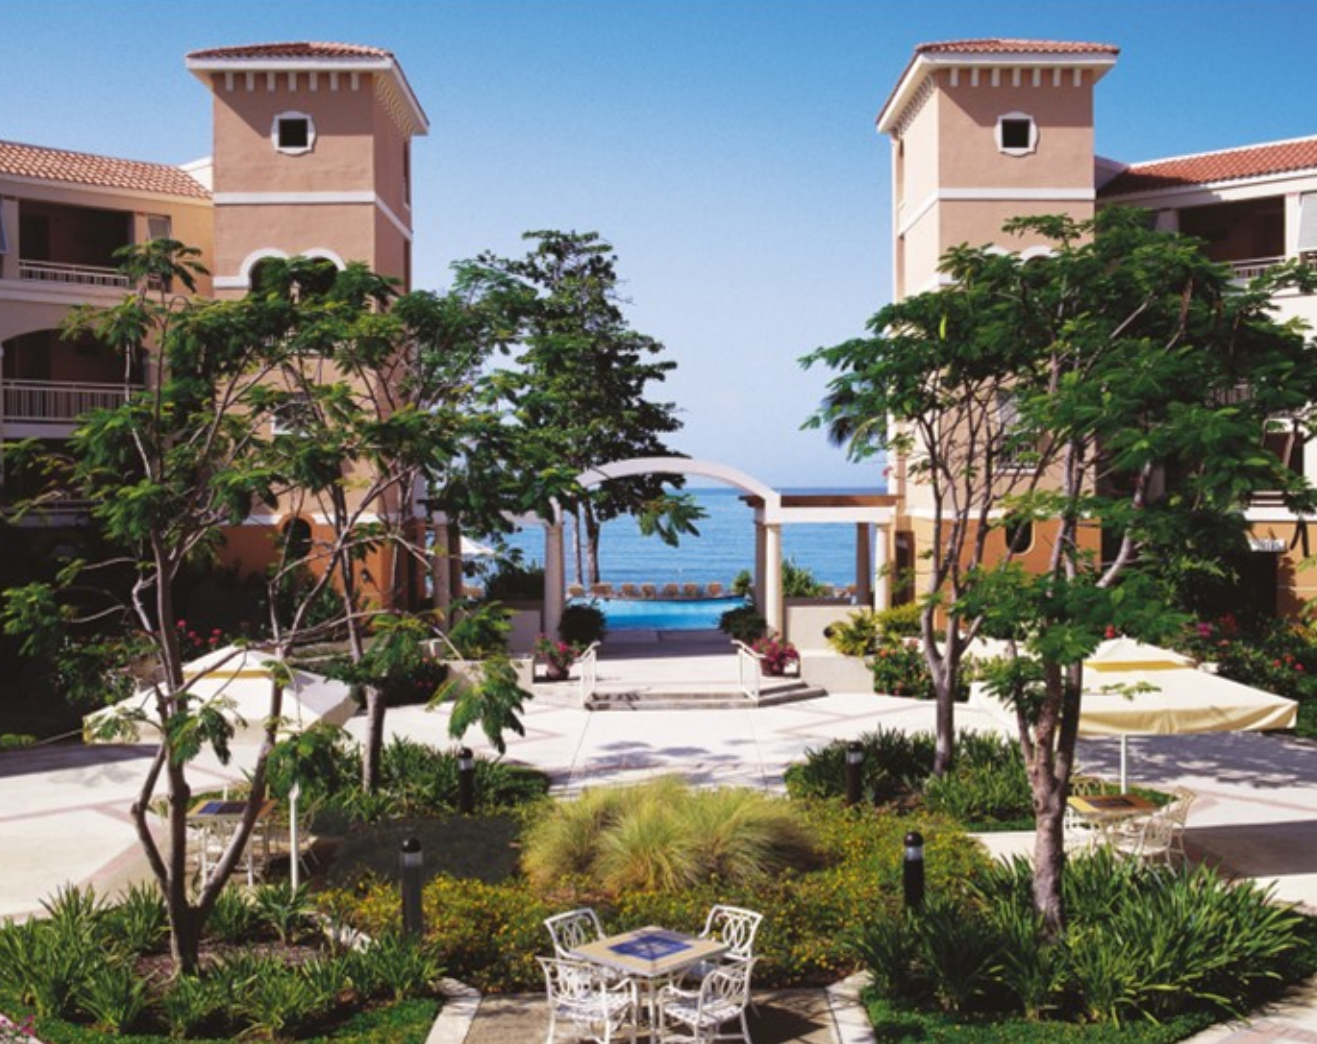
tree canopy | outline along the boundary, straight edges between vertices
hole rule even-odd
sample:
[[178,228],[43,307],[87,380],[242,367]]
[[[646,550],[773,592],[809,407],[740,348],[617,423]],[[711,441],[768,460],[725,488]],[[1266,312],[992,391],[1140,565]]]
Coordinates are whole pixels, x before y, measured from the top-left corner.
[[[1077,736],[1084,659],[1111,630],[1156,641],[1182,621],[1167,598],[1158,548],[1201,558],[1217,549],[1203,534],[1223,530],[1243,539],[1242,510],[1252,492],[1274,491],[1295,511],[1314,507],[1312,487],[1263,443],[1267,427],[1282,423],[1309,434],[1317,395],[1317,352],[1299,325],[1274,320],[1270,296],[1283,286],[1312,286],[1312,274],[1300,266],[1282,266],[1247,287],[1207,258],[1195,240],[1155,231],[1141,212],[1109,208],[1087,222],[1061,217],[1021,218],[1006,231],[1049,243],[1051,252],[1028,259],[983,248],[956,247],[941,262],[950,286],[888,305],[869,321],[870,336],[813,352],[805,361],[839,371],[813,420],[858,457],[885,450],[904,458],[910,480],[932,490],[933,537],[925,569],[923,638],[938,697],[939,770],[950,766],[954,698],[966,645],[978,634],[1005,639],[1011,654],[991,669],[990,684],[1014,705],[1039,818],[1034,901],[1052,931],[1063,925],[1061,827]],[[991,535],[1016,531],[1029,522],[1045,550],[1023,569],[1015,542]]]

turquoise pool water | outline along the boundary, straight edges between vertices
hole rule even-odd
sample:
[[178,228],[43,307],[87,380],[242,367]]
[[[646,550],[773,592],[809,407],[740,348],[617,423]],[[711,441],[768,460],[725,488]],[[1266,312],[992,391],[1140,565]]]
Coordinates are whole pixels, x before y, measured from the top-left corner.
[[721,615],[727,611],[745,604],[745,600],[739,596],[707,599],[670,600],[606,598],[597,600],[598,607],[604,612],[609,630],[619,631],[633,629],[682,630],[716,629]]

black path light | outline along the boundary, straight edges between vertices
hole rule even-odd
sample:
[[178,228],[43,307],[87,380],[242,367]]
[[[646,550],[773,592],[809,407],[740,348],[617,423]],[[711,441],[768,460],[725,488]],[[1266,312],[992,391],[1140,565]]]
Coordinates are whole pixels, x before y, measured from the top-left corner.
[[424,932],[424,918],[421,895],[424,862],[422,847],[418,839],[414,837],[408,837],[402,841],[400,848],[401,889],[403,924],[404,933],[410,936],[420,937]]
[[460,814],[471,815],[474,810],[474,786],[475,764],[474,754],[470,748],[463,747],[458,750],[458,810]]
[[862,773],[864,756],[862,743],[852,740],[847,746],[845,759],[846,787],[846,803],[852,806],[860,802],[862,786]]

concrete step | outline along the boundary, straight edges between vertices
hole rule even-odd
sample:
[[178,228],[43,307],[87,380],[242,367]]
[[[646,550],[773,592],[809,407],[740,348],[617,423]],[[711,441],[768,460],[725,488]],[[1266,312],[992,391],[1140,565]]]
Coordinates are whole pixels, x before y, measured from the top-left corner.
[[743,693],[736,684],[712,682],[680,685],[653,683],[622,685],[615,683],[600,683],[586,707],[592,710],[647,710],[726,709],[777,705],[827,696],[826,690],[797,679],[765,681],[761,686],[757,704]]

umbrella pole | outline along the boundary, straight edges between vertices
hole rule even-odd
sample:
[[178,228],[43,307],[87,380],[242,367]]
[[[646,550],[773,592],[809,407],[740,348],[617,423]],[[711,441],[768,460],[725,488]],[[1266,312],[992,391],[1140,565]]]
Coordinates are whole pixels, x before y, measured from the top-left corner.
[[1128,735],[1123,733],[1120,736],[1120,788],[1122,793],[1128,791]]

